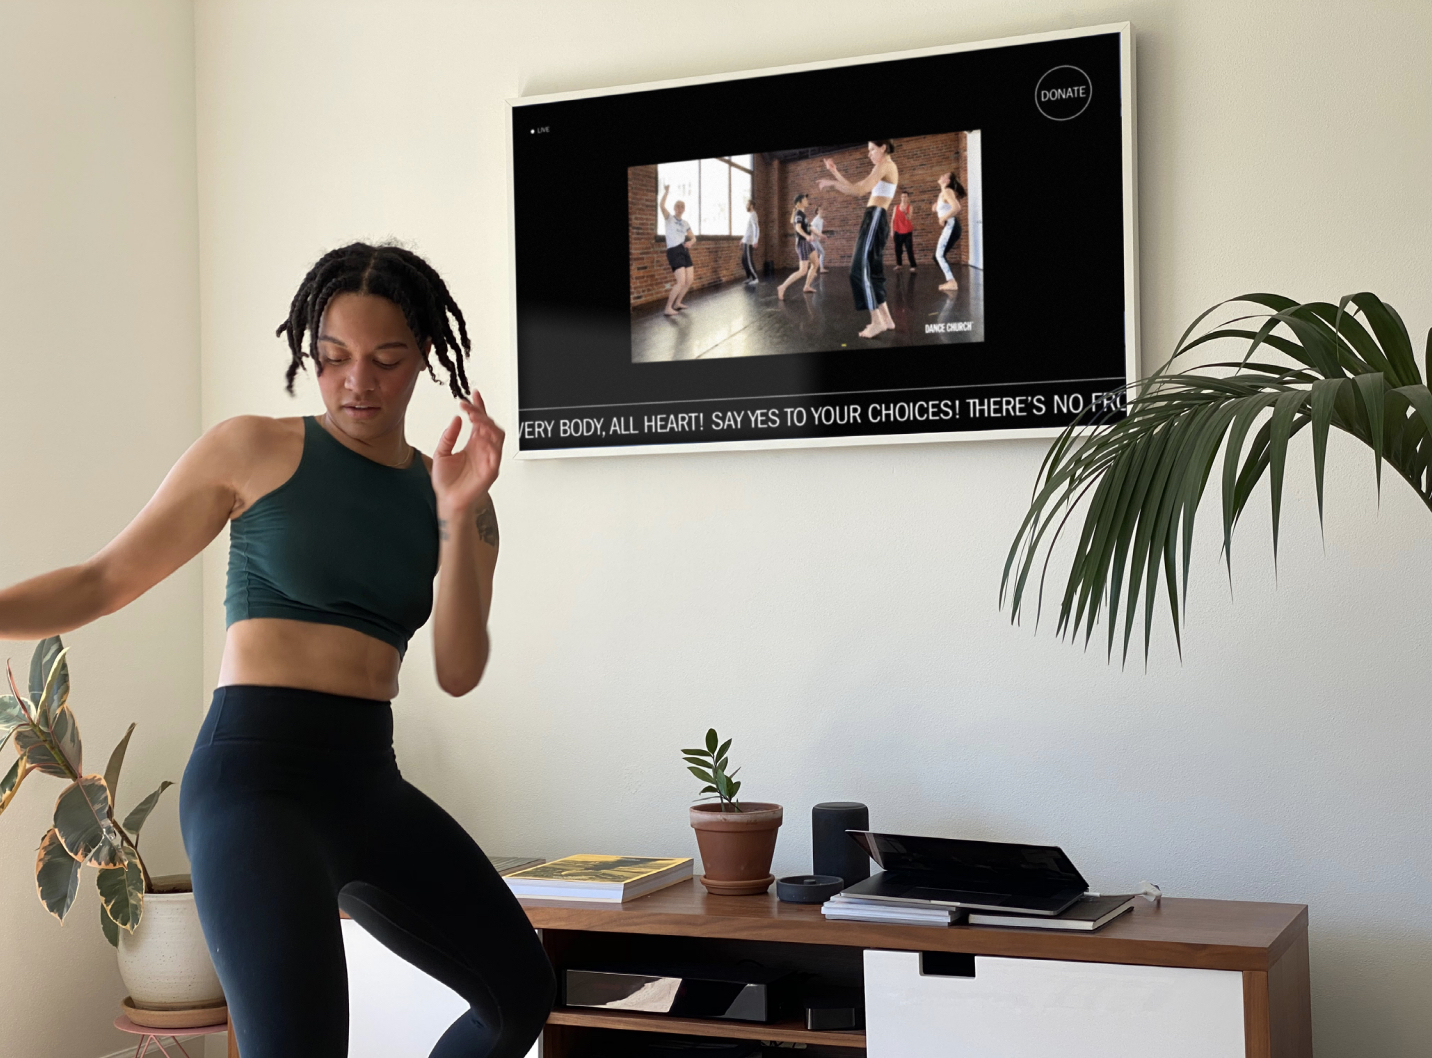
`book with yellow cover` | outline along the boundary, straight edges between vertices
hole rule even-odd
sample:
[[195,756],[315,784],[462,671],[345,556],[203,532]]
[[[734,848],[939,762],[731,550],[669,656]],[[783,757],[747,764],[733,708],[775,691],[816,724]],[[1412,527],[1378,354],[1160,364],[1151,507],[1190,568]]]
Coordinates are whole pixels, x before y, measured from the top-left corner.
[[693,860],[689,858],[659,858],[588,854],[580,854],[566,857],[521,870],[505,876],[505,881],[517,896],[565,899],[598,900],[618,902],[640,896],[691,877],[693,872]]

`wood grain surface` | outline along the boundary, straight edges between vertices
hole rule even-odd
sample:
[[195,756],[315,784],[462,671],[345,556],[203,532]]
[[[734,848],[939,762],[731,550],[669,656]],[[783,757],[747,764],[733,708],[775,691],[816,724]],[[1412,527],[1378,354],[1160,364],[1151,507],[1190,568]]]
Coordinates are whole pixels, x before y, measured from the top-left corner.
[[1140,898],[1132,911],[1093,933],[960,925],[935,927],[830,921],[821,916],[819,905],[784,904],[769,893],[758,896],[724,897],[710,895],[693,879],[622,904],[521,899],[533,926],[548,929],[760,940],[903,950],[949,951],[985,955],[1266,972],[1307,932],[1307,905],[1165,898],[1159,908]]

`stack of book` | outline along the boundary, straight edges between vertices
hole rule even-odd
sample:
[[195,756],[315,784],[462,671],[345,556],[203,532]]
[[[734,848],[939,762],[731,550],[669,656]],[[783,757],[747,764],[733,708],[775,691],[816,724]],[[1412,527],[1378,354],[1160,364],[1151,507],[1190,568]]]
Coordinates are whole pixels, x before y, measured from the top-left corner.
[[504,873],[504,879],[516,896],[523,897],[620,902],[644,895],[692,877],[694,861],[690,858],[658,858],[587,854],[570,856],[510,873]]
[[827,919],[917,925],[948,926],[962,917],[964,913],[960,909],[933,903],[893,902],[840,893],[826,901],[822,906],[822,913]]
[[[1136,897],[1127,894],[1106,896],[1086,895],[1059,915],[1047,916],[988,911],[969,911],[967,920],[970,925],[1089,931],[1097,929],[1132,909]],[[829,919],[917,925],[946,926],[961,920],[967,914],[963,909],[947,905],[909,900],[898,903],[842,893],[828,900],[822,907],[822,913]]]

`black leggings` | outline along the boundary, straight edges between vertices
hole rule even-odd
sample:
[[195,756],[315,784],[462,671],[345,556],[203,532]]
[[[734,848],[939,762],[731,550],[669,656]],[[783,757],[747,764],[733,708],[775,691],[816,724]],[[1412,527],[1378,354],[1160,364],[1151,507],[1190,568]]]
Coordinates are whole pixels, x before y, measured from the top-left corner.
[[916,267],[916,261],[913,243],[913,231],[904,233],[898,232],[893,233],[894,251],[898,267],[902,262],[902,250],[908,255],[910,264],[912,268]]
[[392,951],[459,993],[472,1007],[448,1028],[430,1054],[435,1058],[523,1058],[540,1032],[555,996],[555,977],[534,930],[503,880],[461,825],[400,775],[392,746],[392,715],[389,703],[279,687],[218,687],[185,771],[180,796],[180,820],[201,924],[226,996],[242,1058],[345,1058],[348,1053],[347,979],[339,907]]

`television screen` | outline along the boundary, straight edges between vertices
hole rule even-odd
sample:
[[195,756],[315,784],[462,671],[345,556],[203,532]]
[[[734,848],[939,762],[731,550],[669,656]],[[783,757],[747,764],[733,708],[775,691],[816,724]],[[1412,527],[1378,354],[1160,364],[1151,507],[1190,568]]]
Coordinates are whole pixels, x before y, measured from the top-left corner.
[[1053,435],[1081,416],[1118,413],[1137,364],[1131,29],[1125,24],[780,69],[510,101],[518,454],[547,456]]

